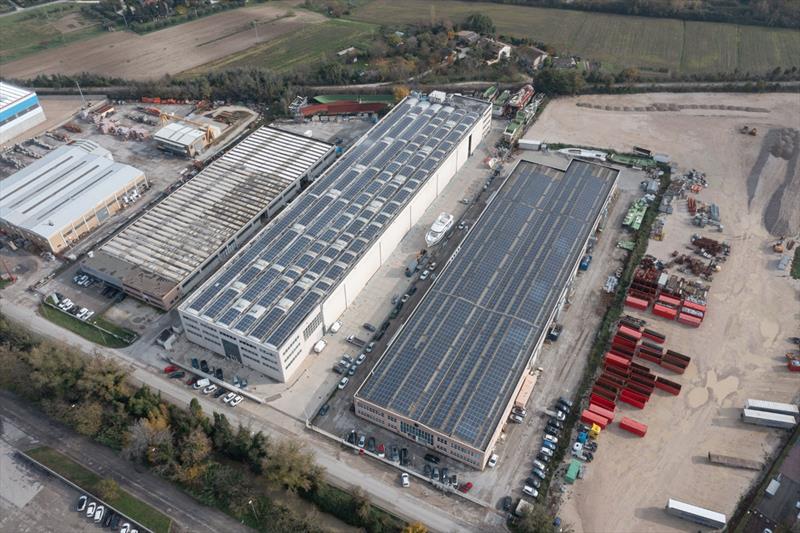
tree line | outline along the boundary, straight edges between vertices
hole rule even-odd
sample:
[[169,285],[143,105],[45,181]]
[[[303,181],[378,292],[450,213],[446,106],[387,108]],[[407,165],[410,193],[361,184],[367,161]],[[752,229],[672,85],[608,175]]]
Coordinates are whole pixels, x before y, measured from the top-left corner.
[[218,508],[259,531],[294,531],[300,533],[320,533],[324,530],[313,516],[303,515],[275,498],[277,492],[287,501],[297,496],[315,504],[318,509],[371,533],[399,532],[405,527],[401,521],[374,507],[364,492],[347,493],[332,487],[324,481],[324,469],[314,462],[313,454],[296,441],[274,439],[241,425],[233,426],[224,414],[207,415],[195,398],[186,409],[167,402],[146,386],[134,387],[128,379],[128,371],[112,360],[97,355],[87,356],[61,344],[36,339],[22,328],[0,317],[0,364],[4,370],[0,377],[0,386],[38,406],[49,416],[70,426],[81,434],[119,451],[122,457],[146,466],[154,473],[177,484],[204,504]]

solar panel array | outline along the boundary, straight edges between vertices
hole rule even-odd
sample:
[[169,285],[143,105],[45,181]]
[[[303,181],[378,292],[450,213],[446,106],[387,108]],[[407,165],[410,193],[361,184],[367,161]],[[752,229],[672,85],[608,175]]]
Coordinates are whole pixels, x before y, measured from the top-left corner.
[[521,160],[480,217],[454,257],[439,276],[360,390],[357,397],[410,419],[474,447],[485,450],[541,336],[547,327],[552,313],[616,179],[617,170],[581,161],[572,161],[566,172]]
[[227,328],[240,335],[252,337],[279,348],[319,303],[336,287],[364,253],[477,122],[488,107],[489,103],[462,97],[452,97],[446,104],[435,104],[415,98],[407,98],[361,139],[277,218],[265,228],[182,306],[183,310]]

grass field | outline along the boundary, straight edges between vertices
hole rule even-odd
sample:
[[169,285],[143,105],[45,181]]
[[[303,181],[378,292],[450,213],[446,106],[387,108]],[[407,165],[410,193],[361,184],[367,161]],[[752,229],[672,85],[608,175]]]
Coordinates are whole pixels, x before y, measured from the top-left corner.
[[[90,493],[96,494],[96,486],[101,481],[100,477],[62,454],[48,447],[41,447],[25,452],[32,457]],[[169,533],[171,525],[171,519],[156,509],[136,498],[121,489],[117,498],[107,500],[111,505],[140,524],[158,533]]]
[[501,34],[531,38],[555,47],[561,53],[569,52],[585,58],[601,61],[604,69],[614,72],[626,67],[650,69],[664,69],[683,74],[730,72],[737,68],[742,72],[760,73],[767,72],[777,67],[800,66],[800,31],[795,30],[651,18],[488,3],[442,0],[432,3],[421,0],[394,2],[390,0],[376,0],[354,11],[352,19],[379,24],[397,24],[444,19],[448,19],[455,23],[463,21],[469,13],[480,12],[490,16]]
[[[89,324],[46,304],[42,304],[39,309],[42,316],[54,323],[69,330],[94,343],[113,348],[121,348],[130,345],[130,342],[125,342],[113,336],[106,334]],[[122,337],[131,336],[135,337],[133,333],[108,322],[101,318],[98,318],[93,321],[97,322],[99,326],[113,333]]]
[[372,34],[378,27],[374,25],[355,21],[336,19],[319,24],[308,26],[285,36],[255,46],[221,59],[196,68],[183,74],[187,74],[241,67],[262,67],[284,72],[296,66],[313,64],[345,48],[352,46],[368,46]]
[[86,39],[102,33],[102,29],[93,21],[88,20],[82,16],[78,5],[65,3],[40,8],[0,18],[0,63],[5,63],[50,48],[59,47],[69,43]]

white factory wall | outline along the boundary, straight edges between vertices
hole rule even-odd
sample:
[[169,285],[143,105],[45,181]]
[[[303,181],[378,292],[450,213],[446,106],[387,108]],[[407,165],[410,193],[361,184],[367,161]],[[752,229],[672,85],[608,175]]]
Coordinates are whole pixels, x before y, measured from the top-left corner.
[[46,119],[43,109],[40,107],[32,111],[26,113],[0,126],[0,144],[7,142],[35,126],[44,122]]

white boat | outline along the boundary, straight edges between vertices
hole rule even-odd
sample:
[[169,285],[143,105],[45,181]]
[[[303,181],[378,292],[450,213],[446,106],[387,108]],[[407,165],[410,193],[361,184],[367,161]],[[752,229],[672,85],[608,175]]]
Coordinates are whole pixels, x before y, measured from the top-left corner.
[[433,246],[442,240],[442,239],[452,227],[454,219],[453,215],[443,212],[437,218],[427,233],[425,238],[428,246]]

